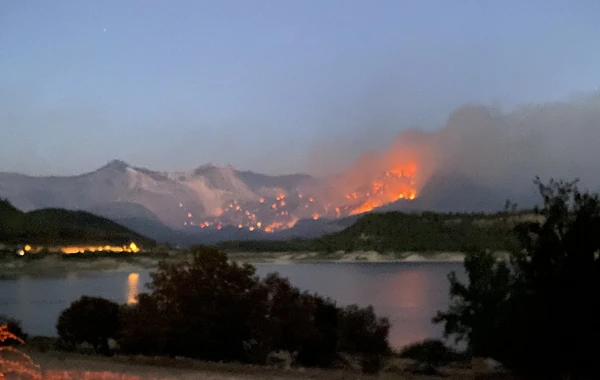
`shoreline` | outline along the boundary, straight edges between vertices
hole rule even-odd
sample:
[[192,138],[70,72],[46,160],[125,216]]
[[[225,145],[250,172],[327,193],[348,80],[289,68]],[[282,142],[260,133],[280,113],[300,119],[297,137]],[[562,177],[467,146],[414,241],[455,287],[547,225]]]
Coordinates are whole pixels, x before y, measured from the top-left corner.
[[[357,251],[345,253],[341,252],[331,253],[305,252],[273,252],[257,253],[245,252],[227,253],[230,260],[240,263],[257,264],[360,264],[425,263],[464,263],[465,254],[458,252],[441,252],[421,253],[415,252],[393,253],[380,253],[372,251]],[[8,259],[0,260],[0,279],[5,278],[25,275],[40,276],[62,275],[75,272],[133,272],[157,269],[160,258],[144,256],[134,257],[129,256],[125,258],[97,258],[63,259],[59,257],[46,257],[34,260]],[[172,256],[164,259],[173,262],[179,262],[185,260],[188,255],[182,254],[178,256]]]

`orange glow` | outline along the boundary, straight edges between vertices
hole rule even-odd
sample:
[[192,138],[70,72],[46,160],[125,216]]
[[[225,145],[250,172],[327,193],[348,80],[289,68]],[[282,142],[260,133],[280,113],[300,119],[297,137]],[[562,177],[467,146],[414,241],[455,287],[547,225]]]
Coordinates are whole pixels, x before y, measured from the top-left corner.
[[282,200],[280,203],[280,206],[285,206],[286,204],[286,202]]
[[275,203],[274,202],[271,206],[272,209],[276,209],[277,208],[277,204]]
[[220,224],[216,226],[217,230],[220,230],[222,227]]
[[260,203],[264,203],[264,198],[260,198],[259,201]]
[[349,214],[353,215],[360,214],[393,202],[400,199],[414,200],[417,196],[417,190],[415,187],[414,177],[417,172],[417,164],[410,162],[403,165],[397,165],[385,171],[384,175],[372,181],[369,191],[348,193],[345,197],[347,199],[356,199],[360,201],[360,205],[352,209]]
[[191,218],[193,216],[191,215],[193,214],[189,213],[187,214],[188,218]]
[[313,214],[313,219],[315,220],[319,219],[319,214],[315,214],[317,213]]
[[141,250],[133,241],[129,245],[123,246],[112,246],[108,245],[104,246],[72,246],[52,247],[48,247],[48,251],[54,251],[61,252],[65,254],[74,254],[88,252],[102,252],[123,253],[121,252],[130,253],[137,253]]
[[127,284],[127,304],[133,304],[137,303],[137,298],[139,291],[139,274],[137,273],[130,273],[128,277]]

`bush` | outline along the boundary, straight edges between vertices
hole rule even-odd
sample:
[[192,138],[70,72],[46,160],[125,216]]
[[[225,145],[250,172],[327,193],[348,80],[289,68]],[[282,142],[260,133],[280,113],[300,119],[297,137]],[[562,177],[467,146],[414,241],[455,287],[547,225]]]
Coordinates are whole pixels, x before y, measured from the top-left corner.
[[458,360],[464,359],[464,356],[459,354],[454,350],[446,346],[441,340],[428,339],[421,342],[414,343],[403,348],[400,353],[400,357],[414,360],[420,363],[426,364],[436,368],[442,365],[445,365]]
[[119,343],[124,352],[133,354],[172,355],[191,357],[208,360],[266,363],[269,353],[280,351],[289,352],[299,365],[307,366],[330,367],[339,359],[342,352],[365,356],[365,366],[370,372],[380,367],[380,358],[390,352],[387,340],[389,325],[387,319],[378,319],[371,308],[362,309],[355,306],[341,309],[332,301],[319,296],[301,292],[287,280],[273,274],[261,281],[255,274],[255,269],[249,265],[239,265],[228,260],[225,254],[213,248],[194,247],[189,262],[176,265],[161,263],[157,272],[153,274],[149,294],[141,294],[136,305],[122,307],[123,326]]
[[104,354],[108,354],[110,350],[108,342],[110,338],[117,338],[121,327],[121,318],[119,310],[119,305],[103,298],[83,296],[79,300],[75,301],[65,310],[61,313],[56,326],[59,337],[66,343],[72,345],[80,344],[85,342],[93,346],[95,351]]

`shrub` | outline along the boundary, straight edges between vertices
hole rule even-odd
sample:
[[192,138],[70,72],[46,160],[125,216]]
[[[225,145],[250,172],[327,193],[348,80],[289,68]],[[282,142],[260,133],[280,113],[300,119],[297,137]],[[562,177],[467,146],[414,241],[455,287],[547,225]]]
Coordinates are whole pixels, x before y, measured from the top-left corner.
[[93,346],[96,351],[105,354],[109,354],[109,346],[108,342],[110,338],[117,338],[119,332],[121,327],[121,319],[119,309],[119,305],[103,298],[83,296],[78,300],[74,301],[69,307],[61,313],[56,326],[59,337],[68,344],[73,345],[79,344],[85,342]]
[[414,360],[420,363],[431,365],[433,367],[437,367],[465,358],[454,350],[446,346],[441,340],[433,339],[428,339],[421,342],[414,343],[403,348],[400,353],[400,357]]

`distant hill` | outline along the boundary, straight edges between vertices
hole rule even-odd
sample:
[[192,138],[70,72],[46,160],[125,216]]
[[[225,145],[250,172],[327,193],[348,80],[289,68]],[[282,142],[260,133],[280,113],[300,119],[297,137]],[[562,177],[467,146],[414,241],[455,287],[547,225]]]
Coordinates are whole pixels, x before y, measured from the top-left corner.
[[76,244],[99,244],[122,245],[134,242],[138,245],[147,248],[155,245],[154,240],[145,237],[107,219],[82,211],[72,211],[61,209],[42,209],[25,213],[12,206],[8,201],[0,200],[0,242],[12,244],[41,244],[45,245]]
[[478,249],[488,249],[496,251],[508,250],[514,247],[515,241],[511,231],[515,221],[528,215],[524,213],[473,214],[459,213],[434,213],[430,212],[416,213],[390,212],[386,213],[375,213],[364,215],[353,224],[344,230],[313,239],[296,239],[281,241],[233,241],[220,243],[219,247],[228,251],[262,252],[275,251],[316,251],[320,252],[351,251],[405,252],[410,251],[420,252],[435,251],[457,251],[466,252]]

